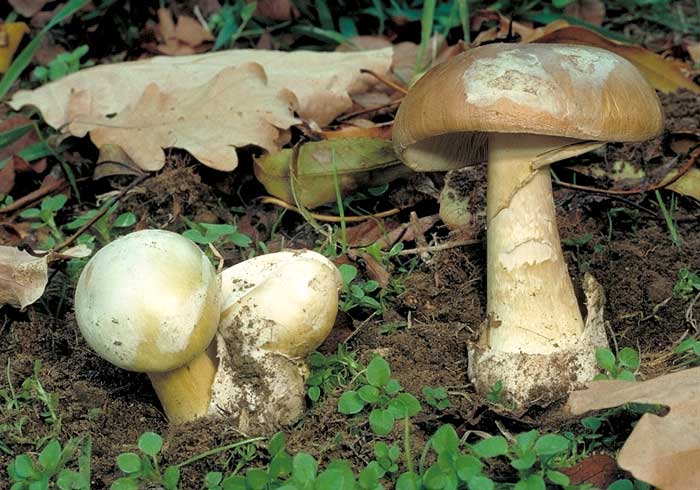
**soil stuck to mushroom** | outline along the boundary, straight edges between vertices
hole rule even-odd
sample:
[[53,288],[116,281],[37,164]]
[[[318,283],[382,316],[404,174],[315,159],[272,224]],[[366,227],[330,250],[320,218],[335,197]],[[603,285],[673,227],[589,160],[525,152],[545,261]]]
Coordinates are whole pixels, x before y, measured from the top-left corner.
[[[0,366],[6,367],[0,379],[0,389],[21,392],[22,382],[32,375],[36,358],[42,362],[38,377],[47,392],[56,395],[62,440],[88,433],[92,438],[93,489],[104,489],[119,475],[114,463],[118,454],[135,450],[135,442],[144,430],[162,433],[165,442],[162,465],[180,462],[196,454],[239,440],[244,435],[232,429],[227,418],[204,420],[180,426],[168,425],[146,375],[124,371],[97,357],[81,338],[72,311],[72,290],[62,271],[54,276],[44,299],[23,312],[5,307],[0,314]],[[385,356],[401,386],[421,399],[425,411],[413,420],[414,454],[420,454],[423,444],[440,424],[452,423],[460,433],[472,429],[498,434],[497,421],[513,434],[534,427],[546,432],[571,423],[557,412],[557,405],[516,414],[500,411],[475,395],[466,374],[467,342],[476,335],[485,314],[485,243],[433,253],[431,261],[419,264],[407,280],[403,294],[384,313],[384,320],[366,322],[359,314],[353,325],[361,329],[348,344],[364,364],[376,353]],[[578,283],[586,270],[603,285],[607,296],[606,315],[619,348],[629,346],[641,352],[641,379],[668,372],[673,358],[667,353],[689,329],[688,314],[700,319],[700,306],[688,312],[688,302],[671,294],[680,268],[698,269],[700,262],[700,228],[698,203],[682,197],[675,215],[683,246],[673,245],[662,217],[639,208],[654,208],[653,195],[617,197],[570,190],[555,186],[560,231],[571,276]],[[337,413],[338,390],[314,405],[300,422],[286,430],[290,451],[306,451],[324,462],[342,456],[362,468],[371,459],[373,443],[378,439],[366,424]],[[43,436],[51,437],[56,424],[47,424],[43,414],[46,407],[35,401],[18,413],[0,411],[0,438],[17,453],[36,450],[29,442]],[[670,131],[698,131],[686,114],[700,114],[700,99],[683,94],[664,97]],[[188,466],[182,475],[181,488],[198,488],[206,471],[233,470],[241,457],[223,453]],[[422,397],[423,386],[446,386],[453,407],[440,412],[431,410]],[[298,247],[313,234],[299,232],[300,219],[286,217],[280,224],[290,246]],[[238,366],[250,373],[251,387],[263,374],[241,356]],[[147,200],[126,200],[123,208],[144,216]],[[615,145],[637,161],[647,145]],[[210,213],[224,219],[231,211],[213,199]],[[199,192],[215,195],[217,183],[204,179]],[[389,443],[401,441],[402,424],[396,424],[395,432],[383,440]],[[0,450],[0,467],[5,468],[12,458]],[[181,185],[179,172],[169,175],[173,186]],[[188,193],[173,193],[174,205]],[[20,432],[11,427],[20,420],[24,421]],[[233,355],[235,338],[226,339]],[[566,170],[557,170],[561,179],[568,177]],[[236,178],[217,174],[218,180]],[[196,205],[188,199],[179,206]],[[675,107],[684,107],[677,118]],[[599,182],[589,181],[585,184],[602,186]],[[313,238],[305,244],[314,247]]]

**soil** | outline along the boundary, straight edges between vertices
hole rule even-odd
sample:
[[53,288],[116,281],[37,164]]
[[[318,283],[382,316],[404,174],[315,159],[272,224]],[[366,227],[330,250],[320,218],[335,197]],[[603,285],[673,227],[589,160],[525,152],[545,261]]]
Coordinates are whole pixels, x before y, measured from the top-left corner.
[[[53,276],[46,298],[22,312],[6,307],[0,310],[0,366],[6,366],[0,388],[19,390],[23,381],[32,374],[36,360],[42,361],[39,377],[46,391],[56,396],[62,440],[90,433],[93,447],[93,489],[107,488],[116,476],[115,459],[120,452],[134,451],[139,434],[150,430],[164,435],[163,464],[175,463],[246,436],[232,429],[225,419],[210,419],[180,426],[168,425],[146,375],[120,370],[95,355],[80,336],[72,310],[73,285],[64,267]],[[475,233],[480,243],[433,253],[427,262],[416,258],[417,266],[405,281],[403,292],[395,298],[381,319],[368,319],[368,312],[352,312],[354,333],[348,345],[365,364],[375,352],[385,357],[401,385],[422,400],[422,387],[446,386],[453,406],[441,412],[429,410],[414,419],[411,429],[416,454],[439,424],[452,423],[462,434],[466,429],[496,433],[503,427],[512,433],[535,427],[545,431],[576,425],[561,410],[561,402],[515,414],[489,404],[474,391],[467,376],[467,345],[474,339],[485,316],[485,235],[483,228]],[[606,313],[615,347],[633,347],[642,354],[641,379],[668,372],[672,366],[671,350],[689,331],[688,314],[700,315],[700,305],[689,311],[689,301],[671,294],[680,268],[697,271],[700,266],[700,206],[691,198],[680,196],[675,214],[682,245],[674,246],[652,193],[619,197],[555,187],[561,238],[569,241],[591,234],[585,244],[564,247],[571,275],[577,284],[588,271],[603,285],[607,295]],[[281,246],[314,247],[315,234],[299,217],[287,213],[273,225],[280,212],[251,200],[262,190],[244,171],[227,177],[182,160],[181,154],[173,153],[165,170],[140,186],[121,206],[143,217],[139,227],[175,227],[185,215],[197,221],[234,221],[233,206],[245,206],[246,227],[273,250]],[[312,406],[301,421],[286,430],[290,452],[305,451],[324,461],[342,457],[360,466],[371,460],[374,436],[363,421],[338,414],[337,402],[341,392],[334,392]],[[668,131],[662,139],[646,144],[609,145],[605,151],[585,156],[585,160],[610,161],[621,156],[646,165],[645,155],[655,156],[652,147],[661,145],[666,156],[672,150],[664,145],[674,132],[698,133],[695,115],[700,114],[700,96],[685,93],[663,97]],[[59,428],[47,424],[41,416],[45,408],[34,401],[19,414],[26,418],[21,432],[5,432],[4,443],[17,453],[35,450],[30,442]],[[228,451],[188,466],[183,474],[182,489],[200,488],[201,476],[210,470],[234,469],[239,457]],[[433,214],[437,205],[427,197],[408,199],[405,186],[392,185],[388,201],[412,204],[419,215]],[[0,410],[0,426],[18,422],[18,413]],[[228,265],[242,259],[238,248],[223,249]],[[564,164],[556,171],[562,180],[571,180],[573,173]],[[441,241],[447,240],[447,232],[439,226],[430,231]],[[384,440],[400,442],[403,428],[397,423],[396,432]],[[0,467],[5,468],[11,458],[0,450]],[[405,327],[387,330],[386,325],[399,319]],[[579,184],[602,185],[579,176]],[[391,219],[406,223],[407,212]]]

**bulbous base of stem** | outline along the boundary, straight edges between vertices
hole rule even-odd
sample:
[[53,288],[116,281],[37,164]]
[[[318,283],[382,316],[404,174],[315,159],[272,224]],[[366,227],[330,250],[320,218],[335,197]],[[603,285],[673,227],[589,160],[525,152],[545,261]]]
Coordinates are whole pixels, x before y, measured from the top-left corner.
[[478,393],[487,394],[499,380],[502,384],[502,401],[505,405],[516,407],[547,403],[565,396],[574,389],[582,387],[585,382],[592,380],[598,370],[595,355],[596,347],[608,347],[605,328],[604,311],[605,296],[602,287],[591,275],[586,274],[583,283],[588,313],[583,331],[578,338],[576,343],[567,345],[558,350],[544,354],[505,351],[493,349],[487,346],[475,344],[470,347],[468,373]]

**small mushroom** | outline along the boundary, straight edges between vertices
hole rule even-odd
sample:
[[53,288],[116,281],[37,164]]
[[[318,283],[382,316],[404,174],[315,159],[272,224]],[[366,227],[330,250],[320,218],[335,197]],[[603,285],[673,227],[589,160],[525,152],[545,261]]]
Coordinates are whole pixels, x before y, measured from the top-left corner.
[[303,359],[322,343],[334,324],[338,306],[338,292],[342,286],[340,273],[333,263],[318,253],[305,251],[285,251],[256,257],[224,270],[221,274],[224,299],[218,339],[218,355],[222,363],[213,384],[211,413],[226,413],[242,431],[270,432],[296,421],[302,415],[305,405],[305,381],[308,371]]
[[76,318],[81,331],[89,345],[101,356],[113,364],[124,369],[147,373],[169,419],[178,424],[207,414],[211,397],[211,386],[217,368],[213,350],[208,349],[217,330],[221,308],[221,294],[219,280],[209,260],[193,242],[175,233],[159,230],[144,230],[129,234],[112,242],[97,252],[81,273],[75,295]]
[[[655,92],[632,64],[609,51],[585,46],[493,44],[466,51],[427,73],[411,89],[399,108],[393,129],[395,151],[408,166],[418,171],[450,170],[488,160],[487,218],[487,318],[479,342],[470,349],[469,374],[481,393],[487,392],[496,381],[502,380],[506,399],[518,405],[556,398],[593,377],[596,370],[595,347],[606,345],[603,319],[591,317],[591,311],[602,311],[588,304],[589,316],[584,324],[561,249],[551,185],[549,164],[598,148],[608,141],[643,141],[659,134],[663,126],[663,112]],[[598,291],[588,297],[602,298]]]

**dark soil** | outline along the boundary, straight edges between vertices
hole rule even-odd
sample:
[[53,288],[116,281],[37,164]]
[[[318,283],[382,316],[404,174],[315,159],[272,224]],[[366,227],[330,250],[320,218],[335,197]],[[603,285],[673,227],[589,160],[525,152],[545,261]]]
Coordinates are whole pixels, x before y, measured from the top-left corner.
[[[118,474],[114,464],[118,453],[135,450],[135,442],[143,431],[156,431],[164,436],[163,464],[179,462],[207,450],[253,435],[236,433],[224,419],[205,420],[181,426],[168,426],[146,375],[119,370],[95,355],[81,338],[72,311],[72,285],[62,270],[53,276],[50,290],[46,298],[22,312],[5,307],[0,312],[0,366],[8,366],[1,378],[0,389],[8,390],[10,381],[15,390],[31,375],[36,359],[41,361],[40,379],[47,391],[57,396],[61,440],[89,433],[93,440],[93,489],[105,488]],[[350,340],[350,347],[364,363],[375,353],[383,355],[406,390],[420,397],[423,386],[447,387],[453,407],[417,416],[411,428],[416,454],[439,424],[452,423],[462,432],[471,428],[496,434],[498,422],[514,433],[534,426],[548,431],[571,423],[556,404],[515,415],[492,407],[475,394],[467,376],[467,342],[477,334],[485,313],[485,233],[479,230],[480,243],[435,253],[406,279],[405,289],[382,319],[363,322],[367,313],[357,312],[353,327],[362,329]],[[673,245],[652,193],[619,197],[555,187],[562,240],[592,236],[584,245],[564,247],[572,277],[579,283],[584,271],[592,273],[605,288],[608,300],[606,310],[615,346],[636,348],[642,355],[641,378],[654,376],[669,371],[669,351],[691,328],[686,319],[688,301],[672,295],[679,268],[700,269],[700,207],[693,199],[679,196],[676,217],[682,246]],[[287,214],[279,223],[275,237],[270,237],[277,211],[249,200],[261,190],[253,181],[239,175],[222,176],[172,158],[167,169],[145,183],[123,203],[124,210],[132,210],[143,219],[139,227],[177,227],[183,214],[198,221],[234,221],[231,205],[245,205],[248,231],[277,249],[283,236],[286,246],[314,246],[314,234],[298,217]],[[364,421],[337,413],[339,391],[310,408],[303,420],[287,430],[290,452],[304,450],[325,461],[341,456],[361,466],[370,460],[374,437]],[[669,131],[661,140],[645,145],[609,145],[606,151],[587,156],[600,162],[623,156],[645,165],[644,155],[656,156],[650,147],[669,140],[671,132],[697,133],[697,120],[691,116],[700,114],[700,97],[687,94],[664,97]],[[45,407],[34,402],[19,415],[27,417],[21,433],[5,432],[4,441],[15,453],[36,450],[29,442],[53,431],[40,416]],[[199,488],[205,471],[235,468],[237,459],[229,451],[186,467],[182,488]],[[435,212],[435,204],[413,200],[420,215]],[[387,332],[384,326],[399,318],[407,326]],[[0,416],[0,425],[18,421],[18,413]],[[234,263],[242,257],[234,247],[223,254]],[[563,166],[556,171],[563,181],[574,175]],[[0,467],[4,468],[11,458],[0,451]],[[389,440],[401,440],[400,423]],[[438,227],[431,231],[444,240],[446,231]],[[405,193],[398,184],[390,192]],[[602,184],[588,179],[584,184],[594,186]]]

